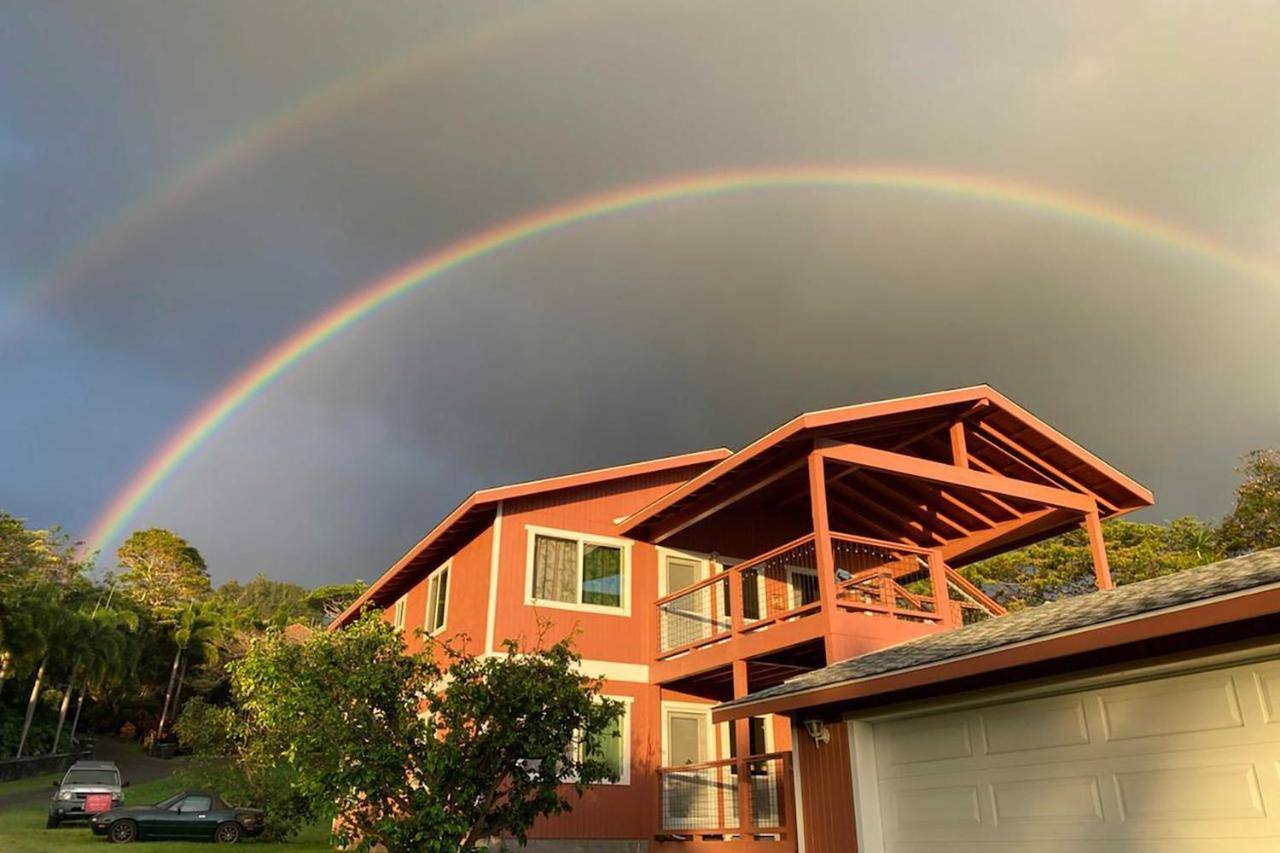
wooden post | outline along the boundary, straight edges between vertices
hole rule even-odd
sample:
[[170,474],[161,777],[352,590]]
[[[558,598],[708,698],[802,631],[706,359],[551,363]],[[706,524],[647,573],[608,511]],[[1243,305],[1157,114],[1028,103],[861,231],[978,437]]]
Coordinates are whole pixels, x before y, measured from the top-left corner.
[[963,420],[957,420],[950,426],[950,437],[953,459],[953,463],[956,467],[965,468],[969,467],[968,455],[964,429],[964,424]]
[[929,571],[933,594],[935,612],[939,615],[941,624],[946,625],[956,625],[953,618],[946,573],[946,566],[938,549],[930,549],[928,557]]
[[1114,588],[1107,557],[1099,513],[1096,508],[1085,514],[1085,523],[1088,534],[1098,590],[1108,590]]
[[815,565],[818,577],[818,589],[822,612],[821,618],[825,621],[824,642],[827,665],[834,662],[832,628],[836,618],[837,604],[837,592],[833,549],[830,533],[826,491],[825,464],[822,456],[817,449],[810,452],[808,459],[809,486],[815,553]]
[[[750,768],[746,758],[750,753],[750,719],[744,717],[733,721],[736,747],[737,793],[740,837],[743,842],[748,841],[753,823],[751,814],[752,798]],[[746,660],[735,660],[732,665],[733,669],[734,699],[744,697],[749,692]]]

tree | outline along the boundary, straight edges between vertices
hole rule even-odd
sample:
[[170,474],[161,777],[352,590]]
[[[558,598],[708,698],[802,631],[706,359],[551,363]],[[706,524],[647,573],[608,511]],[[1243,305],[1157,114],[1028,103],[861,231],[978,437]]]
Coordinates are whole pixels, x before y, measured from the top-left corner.
[[1239,469],[1244,481],[1236,488],[1234,508],[1223,520],[1219,529],[1219,536],[1226,551],[1232,555],[1280,546],[1280,449],[1254,450],[1243,458],[1243,466]]
[[175,614],[172,635],[175,651],[163,708],[157,731],[157,737],[163,737],[167,725],[177,714],[179,700],[186,669],[193,657],[198,661],[208,661],[216,659],[221,630],[218,609],[212,604],[187,603]]
[[225,745],[245,778],[289,779],[288,787],[315,816],[341,815],[337,841],[367,850],[379,843],[392,853],[471,851],[489,837],[514,836],[523,842],[534,819],[570,810],[569,793],[613,776],[603,752],[605,738],[616,735],[620,704],[600,697],[600,682],[583,676],[569,638],[548,646],[540,639],[529,650],[509,641],[502,656],[475,656],[461,646],[429,639],[422,653],[406,654],[401,635],[372,612],[338,632],[318,632],[301,644],[288,643],[278,631],[253,644],[245,658],[233,666],[234,713],[226,721]]
[[326,624],[331,622],[356,600],[364,591],[367,585],[362,581],[358,580],[354,582],[321,586],[308,593],[307,602],[321,623]]
[[207,595],[211,588],[207,567],[201,554],[185,540],[168,530],[154,528],[135,532],[118,548],[117,555],[122,572],[117,579],[121,591],[155,610],[179,607],[183,604]]
[[253,580],[243,584],[237,581],[230,581],[223,584],[214,591],[213,598],[241,611],[255,627],[280,627],[299,620],[311,621],[314,612],[308,603],[309,592],[297,584],[273,580],[259,573]]
[[[1046,541],[1000,555],[961,569],[962,573],[1007,607],[1015,609],[1090,591],[1095,585],[1092,557],[1087,535],[1082,529]],[[1116,585],[1122,585],[1191,568],[1221,559],[1223,555],[1212,527],[1193,517],[1187,516],[1164,525],[1118,520],[1109,521],[1102,525],[1109,563]]]

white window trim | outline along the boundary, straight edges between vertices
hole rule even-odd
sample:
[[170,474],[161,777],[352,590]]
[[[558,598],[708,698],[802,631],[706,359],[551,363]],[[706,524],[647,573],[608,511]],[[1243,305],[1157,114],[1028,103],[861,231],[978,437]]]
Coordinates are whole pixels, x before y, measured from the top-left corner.
[[[449,610],[449,602],[453,587],[453,580],[451,576],[452,561],[448,561],[429,575],[427,580],[423,627],[428,636],[434,636],[444,631],[447,625]],[[445,575],[450,575],[445,590],[445,604],[443,617],[440,625],[432,629],[428,628],[433,615],[433,602],[432,598],[433,586],[438,590],[440,578]]]
[[662,546],[656,546],[658,561],[658,585],[660,598],[679,590],[667,589],[667,578],[665,568],[667,559],[672,557],[697,562],[699,566],[700,573],[699,580],[704,580],[712,575],[713,568],[709,555],[697,552],[685,551]]
[[396,631],[403,632],[405,627],[407,606],[407,594],[400,597],[396,602],[393,608],[393,627]]
[[801,575],[812,577],[816,579],[818,575],[816,568],[801,566],[794,566],[789,564],[784,566],[788,593],[787,609],[794,609],[801,606],[797,599],[793,598],[794,594],[799,590],[794,580],[794,576]]
[[[631,553],[633,541],[627,539],[531,525],[526,525],[526,558],[525,605],[592,613],[605,615],[627,617],[631,616],[632,600],[631,577]],[[578,602],[563,602],[535,598],[533,594],[534,583],[535,543],[537,535],[573,540],[578,543],[578,565],[581,572],[584,543],[620,548],[621,552],[621,583],[622,607],[582,603],[582,578],[578,578]]]
[[716,760],[710,757],[716,755],[715,727],[711,719],[711,709],[713,705],[663,700],[660,708],[661,726],[661,740],[660,767],[669,767],[670,737],[668,722],[668,717],[670,712],[690,714],[699,714],[706,717],[706,749],[707,761]]
[[[629,786],[631,782],[631,720],[634,697],[601,694],[600,698],[619,702],[623,704],[622,719],[620,730],[620,736],[622,740],[622,771],[617,782],[603,781],[593,784],[603,786]],[[570,783],[576,781],[575,773],[564,773],[561,782]],[[575,749],[579,747],[575,743]]]

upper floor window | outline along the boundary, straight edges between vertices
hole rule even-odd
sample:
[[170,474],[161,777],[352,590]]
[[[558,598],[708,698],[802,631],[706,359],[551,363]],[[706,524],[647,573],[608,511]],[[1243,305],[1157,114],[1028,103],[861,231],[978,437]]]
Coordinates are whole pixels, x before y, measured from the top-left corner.
[[426,611],[424,629],[428,634],[435,634],[444,629],[446,622],[450,570],[450,566],[446,565],[428,578]]
[[405,625],[406,605],[406,599],[403,595],[394,605],[393,618],[393,626],[397,631],[402,631]]
[[527,603],[612,613],[629,613],[629,542],[622,540],[530,527],[527,593]]

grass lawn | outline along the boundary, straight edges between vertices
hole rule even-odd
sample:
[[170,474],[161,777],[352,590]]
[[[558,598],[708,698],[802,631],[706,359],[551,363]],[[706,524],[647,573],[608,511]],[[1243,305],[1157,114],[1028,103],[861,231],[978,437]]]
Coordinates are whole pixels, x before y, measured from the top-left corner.
[[51,773],[33,777],[0,783],[0,798],[5,795],[40,790],[48,790],[52,796],[52,784],[62,779],[63,773]]
[[[7,853],[45,853],[93,846],[96,850],[110,843],[106,839],[93,836],[86,824],[78,823],[52,830],[45,830],[48,803],[43,801],[37,804],[0,810],[0,851]],[[249,840],[242,842],[257,850],[276,850],[304,853],[312,851],[329,851],[326,826],[315,826],[303,831],[300,836],[287,843],[268,843]],[[126,804],[139,805],[157,802],[187,786],[180,779],[170,778],[133,786],[126,790]],[[192,841],[138,842],[137,849],[142,853],[166,853],[211,847],[211,843]],[[0,789],[4,792],[35,789],[37,780],[33,778],[3,785]],[[52,794],[51,777],[39,777]],[[11,786],[30,782],[27,788],[11,788]]]

